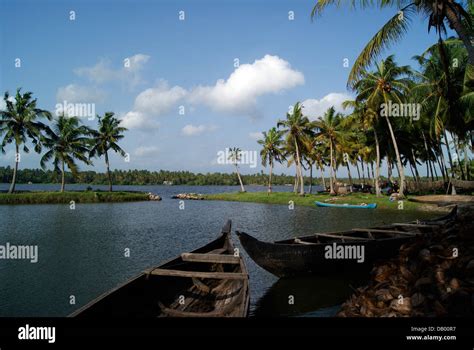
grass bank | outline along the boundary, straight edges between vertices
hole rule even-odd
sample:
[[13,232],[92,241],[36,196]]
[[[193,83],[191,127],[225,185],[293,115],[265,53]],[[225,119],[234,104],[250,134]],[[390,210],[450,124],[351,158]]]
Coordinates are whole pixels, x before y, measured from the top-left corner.
[[[277,204],[288,205],[289,201],[293,201],[295,205],[307,206],[314,207],[314,201],[319,201],[324,202],[331,198],[335,199],[329,203],[346,203],[351,204],[372,203],[376,203],[378,209],[398,209],[398,201],[390,201],[388,196],[377,197],[373,194],[361,193],[354,193],[343,196],[339,196],[335,197],[328,194],[315,194],[300,196],[291,192],[274,192],[270,194],[263,192],[237,192],[235,193],[224,193],[205,195],[205,199],[210,200],[236,201],[243,202],[250,202],[270,204]],[[426,210],[427,206],[421,203],[412,202],[406,198],[403,203],[403,210]]]
[[23,192],[10,194],[6,193],[0,193],[0,204],[67,204],[73,201],[77,203],[91,203],[114,202],[121,202],[144,201],[149,199],[147,193],[131,192],[104,192],[86,191],[55,192],[33,191],[31,192]]

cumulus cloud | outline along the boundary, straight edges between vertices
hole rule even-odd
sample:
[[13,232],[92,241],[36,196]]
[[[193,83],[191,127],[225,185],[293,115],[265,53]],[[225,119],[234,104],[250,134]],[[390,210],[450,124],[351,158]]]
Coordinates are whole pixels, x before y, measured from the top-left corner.
[[134,152],[134,155],[138,157],[144,157],[154,155],[159,151],[158,147],[152,146],[139,146],[141,147],[137,147]]
[[150,127],[155,128],[159,125],[154,118],[167,113],[181,101],[187,94],[186,90],[178,86],[169,87],[166,81],[161,81],[157,87],[147,89],[141,92],[135,99],[133,110],[129,111],[123,118],[123,125],[128,128],[143,129],[149,128]]
[[320,99],[308,99],[302,102],[303,110],[303,114],[312,120],[313,120],[321,116],[333,105],[337,112],[344,112],[344,109],[342,108],[342,104],[344,101],[353,99],[353,97],[346,93],[330,93]]
[[227,80],[219,79],[214,86],[199,86],[195,88],[190,92],[189,99],[190,103],[204,104],[215,110],[223,112],[240,113],[253,113],[255,110],[257,99],[261,95],[278,93],[284,90],[292,88],[299,85],[304,84],[304,76],[301,72],[294,70],[288,62],[276,56],[266,55],[261,59],[256,60],[251,64],[242,64],[229,76]]
[[56,96],[56,100],[59,102],[67,101],[69,103],[86,103],[84,102],[93,103],[102,102],[105,98],[105,93],[102,91],[94,87],[90,87],[82,86],[74,84],[70,84],[63,87],[59,87]]
[[79,76],[87,79],[96,84],[103,84],[112,81],[120,81],[128,83],[132,88],[142,82],[141,76],[140,74],[144,66],[149,61],[150,56],[143,54],[137,54],[130,57],[125,58],[122,64],[121,68],[114,69],[110,60],[102,57],[97,64],[89,67],[80,67],[75,69],[74,73]]
[[203,133],[213,131],[217,129],[217,127],[213,125],[208,126],[206,125],[199,125],[195,126],[191,124],[188,124],[182,128],[181,133],[186,136],[195,136],[203,134]]
[[262,138],[263,135],[262,132],[250,132],[249,135],[250,138],[254,140],[258,140]]

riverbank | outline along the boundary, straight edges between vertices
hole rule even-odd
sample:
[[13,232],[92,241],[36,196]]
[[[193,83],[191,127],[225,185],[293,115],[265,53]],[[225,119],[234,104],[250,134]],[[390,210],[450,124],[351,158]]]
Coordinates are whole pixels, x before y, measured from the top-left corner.
[[[398,201],[390,201],[388,196],[377,197],[373,194],[363,193],[353,193],[343,196],[331,196],[328,194],[307,194],[301,196],[292,192],[274,192],[270,194],[263,192],[238,192],[234,193],[224,193],[205,195],[204,198],[208,200],[236,201],[241,202],[252,202],[256,203],[288,205],[291,200],[295,206],[304,206],[315,207],[314,201],[333,203],[343,203],[359,205],[360,204],[377,203],[377,209],[388,209],[399,210],[399,205]],[[438,210],[438,207],[410,201],[410,196],[403,201],[403,210]]]
[[22,192],[10,194],[6,193],[0,193],[0,204],[69,204],[72,200],[76,203],[91,203],[114,202],[148,201],[150,196],[146,193],[134,192],[126,192],[122,191],[118,192],[86,191],[49,192],[43,191],[32,191],[30,192]]

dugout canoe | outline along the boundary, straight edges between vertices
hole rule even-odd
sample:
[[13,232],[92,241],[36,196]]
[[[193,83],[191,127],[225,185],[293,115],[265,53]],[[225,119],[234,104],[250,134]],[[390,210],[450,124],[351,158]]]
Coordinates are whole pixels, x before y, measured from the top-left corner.
[[279,277],[286,277],[309,274],[327,275],[355,270],[365,270],[370,268],[375,261],[389,258],[397,254],[401,245],[421,235],[436,232],[443,230],[449,231],[457,215],[457,207],[454,207],[449,214],[434,220],[419,220],[408,223],[398,223],[370,228],[355,228],[349,231],[326,233],[317,233],[312,235],[273,242],[264,242],[246,233],[237,231],[236,233],[242,245],[250,257],[262,268]]
[[204,246],[189,253],[184,253],[171,261],[147,270],[114,289],[104,294],[70,315],[70,317],[92,318],[97,317],[143,318],[162,317],[247,317],[249,309],[249,279],[246,267],[242,258],[234,255],[234,247],[231,240],[231,220],[222,229],[221,236]]

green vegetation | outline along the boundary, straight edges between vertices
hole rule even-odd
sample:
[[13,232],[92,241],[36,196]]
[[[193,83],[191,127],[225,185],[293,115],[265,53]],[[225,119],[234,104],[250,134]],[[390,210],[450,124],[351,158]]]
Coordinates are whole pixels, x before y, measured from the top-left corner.
[[[388,197],[377,197],[373,194],[359,193],[353,193],[345,196],[333,197],[328,194],[307,194],[303,196],[289,192],[274,192],[270,194],[265,192],[247,192],[243,193],[240,192],[236,193],[226,193],[205,195],[205,199],[210,200],[236,201],[241,202],[247,202],[288,205],[291,200],[296,205],[315,207],[314,201],[324,201],[331,198],[336,200],[330,203],[346,203],[351,204],[372,203],[376,203],[378,208],[374,210],[382,209],[389,209],[398,210],[398,201],[390,201]],[[422,208],[421,204],[405,200],[403,203],[403,210],[413,210]]]
[[70,204],[71,200],[77,203],[90,203],[113,202],[121,202],[144,201],[148,200],[148,196],[146,193],[132,192],[97,192],[93,191],[73,192],[67,191],[69,192],[22,192],[10,194],[6,193],[0,193],[0,204]]

